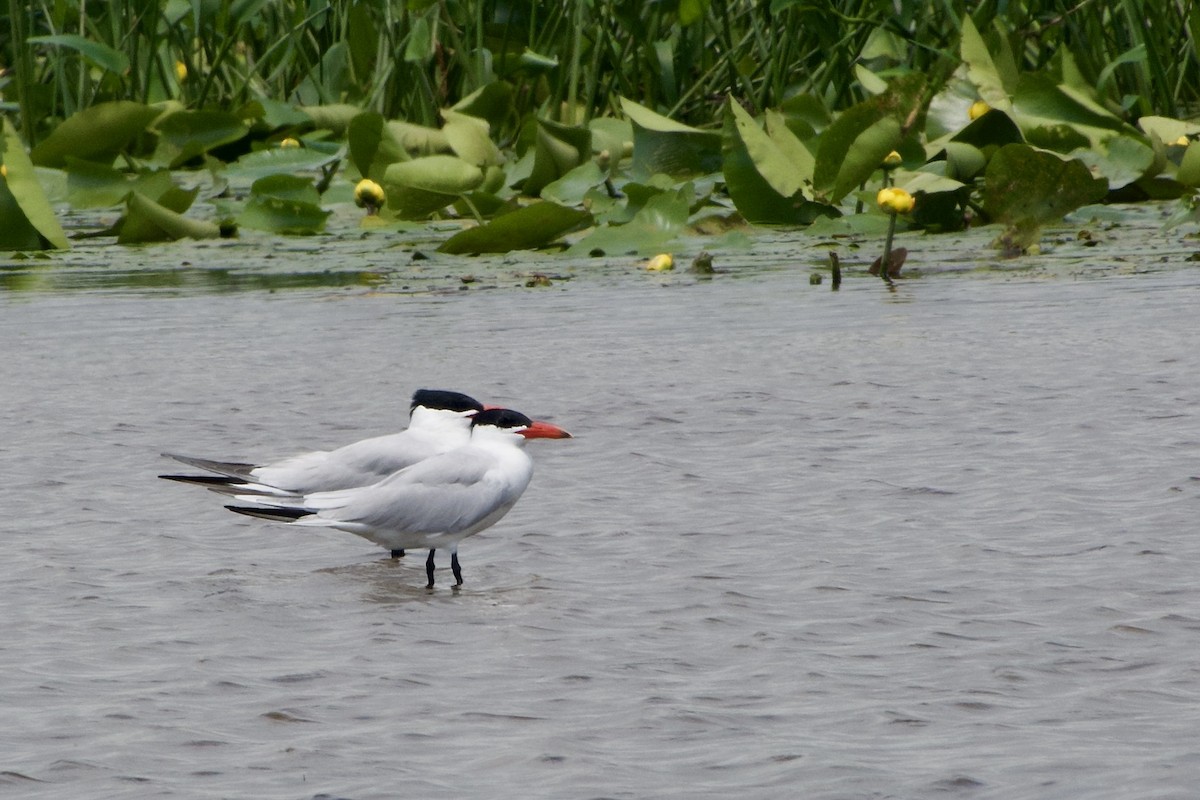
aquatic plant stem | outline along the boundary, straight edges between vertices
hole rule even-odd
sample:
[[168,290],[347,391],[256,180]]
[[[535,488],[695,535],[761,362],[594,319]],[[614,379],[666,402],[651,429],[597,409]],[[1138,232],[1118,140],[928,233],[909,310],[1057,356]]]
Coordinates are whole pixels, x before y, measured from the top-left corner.
[[893,212],[889,212],[889,221],[882,258],[880,264],[880,277],[891,286],[892,282],[890,274],[890,265],[893,241],[897,222],[897,213]]

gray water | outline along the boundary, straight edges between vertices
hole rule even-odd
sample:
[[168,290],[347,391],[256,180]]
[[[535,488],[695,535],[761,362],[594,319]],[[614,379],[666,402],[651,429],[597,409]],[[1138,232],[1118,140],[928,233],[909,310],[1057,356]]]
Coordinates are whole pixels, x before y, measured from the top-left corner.
[[[38,798],[996,798],[1194,798],[1200,774],[1200,411],[1200,270],[1178,269],[1149,274],[940,276],[902,282],[894,293],[863,277],[832,293],[795,269],[703,280],[633,274],[532,290],[473,290],[427,295],[321,287],[271,293],[138,289],[0,294],[3,617],[0,659],[0,796]],[[425,590],[421,552],[399,561],[349,533],[298,531],[226,513],[216,495],[156,478],[171,467],[160,451],[258,460],[391,431],[403,425],[409,393],[422,386],[455,388],[566,426],[577,439],[532,443],[534,484],[508,518],[460,548],[466,585]]]

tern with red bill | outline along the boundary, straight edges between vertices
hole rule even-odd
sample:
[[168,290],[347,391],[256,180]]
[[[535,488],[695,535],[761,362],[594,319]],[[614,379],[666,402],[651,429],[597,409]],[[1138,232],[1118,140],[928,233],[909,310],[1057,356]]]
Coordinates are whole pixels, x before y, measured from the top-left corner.
[[221,493],[235,495],[252,494],[290,496],[366,486],[429,457],[460,447],[469,441],[472,416],[485,409],[483,405],[470,396],[454,391],[422,389],[414,393],[410,407],[410,425],[402,432],[364,439],[334,450],[306,452],[264,465],[218,461],[168,454],[171,458],[210,473],[205,475],[161,475],[165,479],[200,485]]
[[412,548],[429,550],[426,567],[429,588],[434,585],[434,555],[437,549],[449,549],[456,586],[463,584],[457,549],[460,541],[495,524],[512,508],[528,486],[532,475],[532,461],[523,448],[526,440],[538,438],[572,438],[565,430],[508,409],[489,409],[473,415],[469,440],[465,445],[407,467],[370,486],[312,493],[296,499],[252,494],[237,496],[240,501],[258,503],[262,506],[226,506],[237,513],[296,525],[332,528],[356,534],[392,551]]

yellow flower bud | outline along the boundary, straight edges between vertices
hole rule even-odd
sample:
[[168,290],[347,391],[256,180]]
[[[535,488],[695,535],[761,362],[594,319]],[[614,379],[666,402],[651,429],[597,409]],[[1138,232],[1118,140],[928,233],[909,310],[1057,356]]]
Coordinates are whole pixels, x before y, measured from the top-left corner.
[[175,73],[178,81],[181,83],[186,80],[188,73],[187,65],[181,61],[176,61],[174,67]]
[[292,137],[287,137],[280,141],[279,146],[281,148],[297,148],[301,147],[301,143],[296,139]]
[[1187,136],[1181,136],[1173,143],[1176,145],[1185,147],[1189,145],[1190,141]]
[[883,159],[883,167],[886,169],[893,169],[902,163],[902,157],[897,151],[893,150]]
[[890,187],[880,190],[877,196],[877,203],[881,209],[889,213],[900,214],[907,214],[913,209],[915,201],[911,194],[902,189]]
[[655,256],[646,264],[646,270],[651,271],[668,271],[674,269],[673,257],[669,254],[664,253]]
[[355,202],[358,207],[367,209],[368,214],[373,214],[384,204],[386,196],[382,187],[377,183],[369,179],[363,179],[356,186],[354,193]]
[[987,103],[982,100],[978,100],[971,105],[968,113],[970,120],[974,121],[992,109]]
[[0,164],[0,178],[7,179],[7,168],[5,164]]

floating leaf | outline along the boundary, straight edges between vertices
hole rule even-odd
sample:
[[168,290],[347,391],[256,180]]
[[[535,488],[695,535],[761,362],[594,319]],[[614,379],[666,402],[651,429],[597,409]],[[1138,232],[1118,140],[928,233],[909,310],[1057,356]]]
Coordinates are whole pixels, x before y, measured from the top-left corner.
[[69,243],[38,180],[32,163],[18,135],[8,119],[3,119],[3,135],[0,139],[0,164],[3,164],[6,175],[0,178],[0,191],[3,195],[0,204],[0,244],[5,249],[42,249],[42,242],[59,249],[69,249]]
[[240,140],[249,132],[249,126],[237,116],[231,113],[219,111],[181,111],[165,115],[155,126],[159,136],[159,158],[176,167],[217,147]]
[[577,242],[567,251],[571,254],[646,255],[651,255],[664,251],[682,230],[688,218],[690,192],[684,189],[674,192],[661,192],[649,197],[630,222],[620,225],[606,225],[598,228]]
[[1177,173],[1177,180],[1182,184],[1190,188],[1200,188],[1200,142],[1192,142],[1186,149]]
[[313,234],[323,230],[327,217],[332,213],[319,207],[319,195],[311,180],[291,175],[273,175],[258,179],[251,187],[251,196],[238,218],[238,223],[245,227],[277,233],[292,234]]
[[1086,148],[1073,152],[1072,156],[1080,160],[1091,169],[1092,173],[1107,180],[1109,191],[1119,189],[1144,178],[1153,177],[1157,161],[1154,149],[1141,142],[1126,136],[1112,136],[1105,140],[1095,149]]
[[[962,59],[966,64],[968,77],[976,87],[981,98],[994,108],[1004,110],[1011,108],[1010,94],[1011,84],[1011,76],[1002,73],[969,15],[963,15],[960,50]],[[1008,77],[1010,85],[1005,85]]]
[[536,248],[550,243],[565,233],[587,224],[592,220],[588,212],[569,208],[544,200],[495,218],[484,225],[464,230],[448,239],[437,249],[441,252],[455,254],[500,253],[516,250]]
[[543,187],[560,178],[591,157],[591,131],[584,127],[563,125],[538,119],[536,135],[536,147],[533,168],[523,187],[524,194],[538,197]]
[[790,198],[799,193],[803,185],[803,177],[783,152],[736,100],[729,98],[726,103],[725,131],[727,136],[735,136],[733,144],[726,143],[726,155],[739,144],[745,149],[747,155],[760,175],[777,195],[784,198]]
[[50,135],[33,149],[31,156],[34,163],[40,166],[63,167],[67,156],[106,163],[110,163],[118,155],[127,149],[135,137],[144,132],[149,124],[160,115],[160,110],[126,100],[107,103],[101,103],[81,111],[64,120]]
[[224,171],[225,176],[231,179],[254,180],[271,175],[301,172],[310,172],[321,168],[338,160],[340,153],[329,154],[313,148],[291,147],[276,147],[248,153],[226,167]]
[[666,118],[626,98],[621,98],[622,109],[632,122],[633,136],[633,172],[642,177],[662,173],[677,179],[683,179],[720,172],[722,163],[722,136],[718,133],[696,129]]
[[389,185],[396,185],[441,194],[453,196],[474,190],[484,182],[484,172],[479,167],[455,156],[445,155],[432,155],[393,164],[388,167],[384,174],[385,189],[390,193]]
[[347,104],[331,104],[316,106],[301,106],[299,110],[306,114],[315,126],[320,129],[330,130],[337,136],[343,136],[354,117],[361,113],[360,107]]
[[595,161],[589,160],[572,170],[562,177],[544,187],[539,195],[544,199],[553,201],[563,205],[573,206],[581,203],[588,191],[604,183],[606,175]]
[[484,120],[453,111],[447,111],[443,113],[446,121],[442,130],[453,153],[463,160],[481,167],[500,164],[504,161],[499,150],[489,137],[488,123]]
[[376,112],[363,112],[355,117],[349,125],[347,139],[351,158],[360,175],[376,180],[381,180],[384,172],[389,165],[409,159],[409,155],[380,114]]
[[498,129],[509,116],[513,114],[513,86],[505,81],[495,81],[479,88],[452,106],[451,110],[459,113],[486,120],[492,129]]
[[71,205],[78,209],[111,207],[125,203],[131,189],[139,192],[146,197],[156,198],[161,196],[174,185],[169,170],[164,169],[143,171],[132,177],[111,167],[91,162],[67,158],[67,180],[68,194]]
[[893,117],[883,98],[875,98],[851,107],[841,114],[821,136],[813,177],[815,188],[833,203],[838,202],[879,168],[887,154],[899,147],[903,138],[900,123]]
[[157,202],[136,191],[130,192],[127,201],[127,212],[121,224],[117,241],[121,244],[134,244],[176,240],[186,238],[198,239],[215,238],[220,235],[219,227],[213,222],[184,218],[183,213],[190,205],[198,190],[187,191],[172,187]]
[[1036,225],[1061,219],[1065,214],[1083,205],[1101,200],[1107,192],[1106,181],[1093,177],[1086,166],[1078,160],[1066,160],[1054,154],[1021,144],[1011,144],[1000,148],[992,158],[985,173],[985,184],[982,194],[982,203],[985,211],[992,219],[1012,224],[1032,223]]

